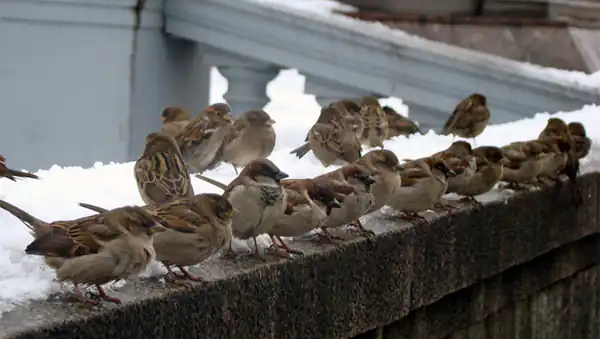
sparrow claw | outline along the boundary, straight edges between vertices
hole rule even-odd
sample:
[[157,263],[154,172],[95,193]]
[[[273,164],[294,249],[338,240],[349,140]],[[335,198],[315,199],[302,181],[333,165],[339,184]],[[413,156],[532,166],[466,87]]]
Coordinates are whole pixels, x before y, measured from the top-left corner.
[[326,228],[321,228],[321,232],[315,234],[316,237],[320,240],[324,240],[329,243],[332,244],[336,244],[342,241],[347,240],[341,237],[332,235]]
[[113,297],[107,295],[104,291],[101,286],[96,286],[98,290],[98,294],[90,291],[86,291],[85,295],[90,299],[86,299],[86,303],[88,301],[93,301],[97,302],[97,300],[102,300],[113,303],[117,304],[121,304],[122,303],[120,299]]
[[167,273],[164,277],[166,283],[178,286],[185,287],[191,287],[191,283],[185,282],[183,278],[178,274],[174,272],[169,272],[171,273]]
[[177,268],[182,272],[179,274],[173,272],[177,277],[193,281],[202,282],[205,280],[204,279],[198,276],[193,275],[183,267],[181,266],[177,266]]

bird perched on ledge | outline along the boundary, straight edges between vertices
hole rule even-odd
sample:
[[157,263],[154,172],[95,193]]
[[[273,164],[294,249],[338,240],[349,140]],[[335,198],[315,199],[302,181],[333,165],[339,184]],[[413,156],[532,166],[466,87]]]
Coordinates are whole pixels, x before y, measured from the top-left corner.
[[475,93],[463,100],[457,105],[452,114],[445,124],[442,130],[441,135],[453,134],[462,138],[472,138],[475,144],[475,138],[483,132],[489,122],[490,116],[490,112],[487,106],[487,99],[483,94]]

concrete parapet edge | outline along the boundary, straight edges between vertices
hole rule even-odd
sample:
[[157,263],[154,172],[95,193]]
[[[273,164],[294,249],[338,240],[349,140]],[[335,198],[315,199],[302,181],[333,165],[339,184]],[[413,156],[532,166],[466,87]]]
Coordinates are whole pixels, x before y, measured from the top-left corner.
[[[295,260],[262,265],[226,279],[212,281],[184,291],[169,291],[116,308],[75,317],[70,320],[12,334],[12,338],[190,338],[347,338],[399,320],[415,309],[437,302],[445,296],[578,240],[600,232],[598,218],[600,173],[590,173],[579,178],[585,204],[578,209],[572,206],[572,186],[548,187],[536,192],[518,194],[504,201],[492,202],[481,208],[464,208],[448,216],[443,216],[428,223],[415,224],[378,235],[374,241],[355,240],[334,249],[313,254]],[[382,223],[393,223],[387,220],[378,219]]]

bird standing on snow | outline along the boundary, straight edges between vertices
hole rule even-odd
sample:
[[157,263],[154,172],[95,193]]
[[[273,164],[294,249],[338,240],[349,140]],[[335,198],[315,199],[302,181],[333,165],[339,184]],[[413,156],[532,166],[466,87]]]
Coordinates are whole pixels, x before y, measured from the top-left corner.
[[[214,255],[229,247],[232,237],[231,221],[234,210],[230,203],[221,195],[210,193],[206,193],[187,198],[180,199],[159,206],[149,205],[142,207],[152,215],[154,219],[166,228],[166,230],[154,236],[153,245],[156,252],[156,260],[162,263],[167,269],[165,281],[179,285],[184,284],[181,280],[204,281],[201,277],[192,275],[186,270],[185,266],[197,265]],[[101,213],[106,212],[103,208],[89,204],[79,203],[83,207]],[[181,274],[174,273],[171,266],[175,266],[180,270]]]
[[140,195],[146,204],[162,204],[178,198],[187,197],[192,197],[194,193],[190,177],[185,165],[179,148],[172,137],[162,132],[150,133],[146,138],[146,145],[143,153],[134,164],[134,174]]
[[228,127],[228,131],[225,137],[223,147],[222,160],[233,165],[236,174],[238,173],[237,168],[245,166],[254,160],[267,158],[273,152],[276,142],[276,134],[273,125],[275,122],[265,110],[252,110],[247,112],[236,120],[234,124]]
[[[262,259],[256,239],[258,235],[269,233],[279,219],[284,214],[287,207],[287,194],[280,181],[289,176],[283,172],[271,161],[267,159],[257,159],[250,162],[232,182],[227,185],[201,175],[196,177],[225,190],[223,196],[229,201],[235,210],[232,224],[233,236],[243,240],[253,238],[255,248],[254,253],[255,257]],[[228,254],[235,254],[230,246]]]
[[147,267],[155,255],[152,240],[153,235],[165,229],[153,220],[151,215],[141,207],[129,206],[114,209],[104,213],[73,220],[48,223],[36,218],[6,201],[0,200],[0,208],[5,209],[23,222],[31,231],[35,239],[25,249],[26,254],[43,256],[46,264],[55,270],[58,282],[69,281],[75,285],[75,296],[81,301],[97,304],[97,300],[85,298],[79,288],[79,284],[95,285],[98,290],[98,295],[91,295],[96,298],[115,303],[122,303],[119,299],[107,295],[101,286],[107,283],[137,275]]
[[364,96],[361,101],[361,108],[360,112],[364,127],[363,133],[360,140],[362,144],[372,147],[378,147],[383,148],[383,140],[387,139],[388,131],[388,123],[387,116],[381,107],[376,97],[372,96]]
[[395,111],[394,109],[389,106],[384,106],[382,109],[387,116],[388,124],[388,129],[387,140],[397,136],[402,135],[406,136],[418,133],[423,134],[420,129],[418,125],[411,120]]
[[487,106],[487,100],[485,96],[478,93],[474,93],[459,103],[456,107],[451,116],[447,121],[444,126],[441,133],[443,135],[453,134],[462,138],[472,138],[475,144],[475,138],[483,132],[489,122],[490,116],[490,112]]
[[231,108],[227,103],[216,103],[209,106],[190,122],[187,126],[175,139],[183,155],[186,166],[191,173],[199,173],[216,168],[221,162],[221,157],[225,138],[229,130],[227,127],[231,125],[233,121],[229,115]]

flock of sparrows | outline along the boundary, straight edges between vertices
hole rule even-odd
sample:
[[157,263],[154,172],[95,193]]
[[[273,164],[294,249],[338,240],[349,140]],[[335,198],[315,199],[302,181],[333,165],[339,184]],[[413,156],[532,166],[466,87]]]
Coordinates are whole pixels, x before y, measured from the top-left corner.
[[[95,304],[102,300],[119,303],[118,299],[106,295],[101,285],[140,274],[154,258],[166,267],[165,281],[178,285],[187,284],[185,280],[202,280],[186,271],[186,267],[199,264],[215,254],[225,252],[224,257],[237,258],[232,248],[232,237],[254,240],[254,256],[264,259],[256,241],[257,236],[265,234],[272,240],[271,253],[288,258],[301,252],[290,247],[282,238],[300,236],[318,229],[317,235],[334,244],[339,239],[329,231],[348,225],[369,238],[375,234],[363,226],[359,218],[388,206],[399,213],[391,218],[425,219],[417,213],[437,207],[453,208],[440,200],[445,193],[455,193],[477,203],[473,197],[491,190],[501,180],[514,188],[527,187],[565,174],[572,182],[576,181],[580,159],[588,154],[591,144],[582,124],[575,122],[568,124],[557,118],[550,118],[538,139],[512,143],[503,147],[485,146],[474,148],[466,141],[454,141],[447,149],[421,159],[400,161],[392,151],[383,149],[383,139],[420,132],[417,126],[388,107],[381,107],[375,97],[364,97],[358,103],[350,99],[337,101],[322,109],[319,119],[310,129],[305,144],[292,152],[301,157],[311,149],[325,167],[334,164],[342,167],[313,178],[290,179],[279,167],[267,158],[274,149],[276,137],[271,117],[264,110],[252,110],[235,119],[229,115],[231,110],[226,103],[212,104],[193,119],[184,109],[169,107],[162,112],[163,128],[147,136],[144,151],[134,165],[134,175],[144,206],[126,206],[108,210],[89,204],[79,204],[98,213],[73,220],[45,222],[1,199],[0,207],[23,221],[31,231],[34,240],[24,249],[27,254],[43,256],[46,264],[56,271],[57,281],[73,282],[75,294],[79,300]],[[473,139],[483,132],[490,118],[485,96],[474,94],[459,103],[442,132]],[[243,168],[234,180],[226,185],[200,174],[205,171],[217,167],[222,162]],[[190,173],[205,181],[223,189],[223,194],[194,193]],[[0,158],[0,175],[13,180],[18,176],[38,178],[32,174],[6,169],[4,158]],[[95,285],[98,294],[81,294],[80,285]],[[362,145],[382,147],[362,154]]]

